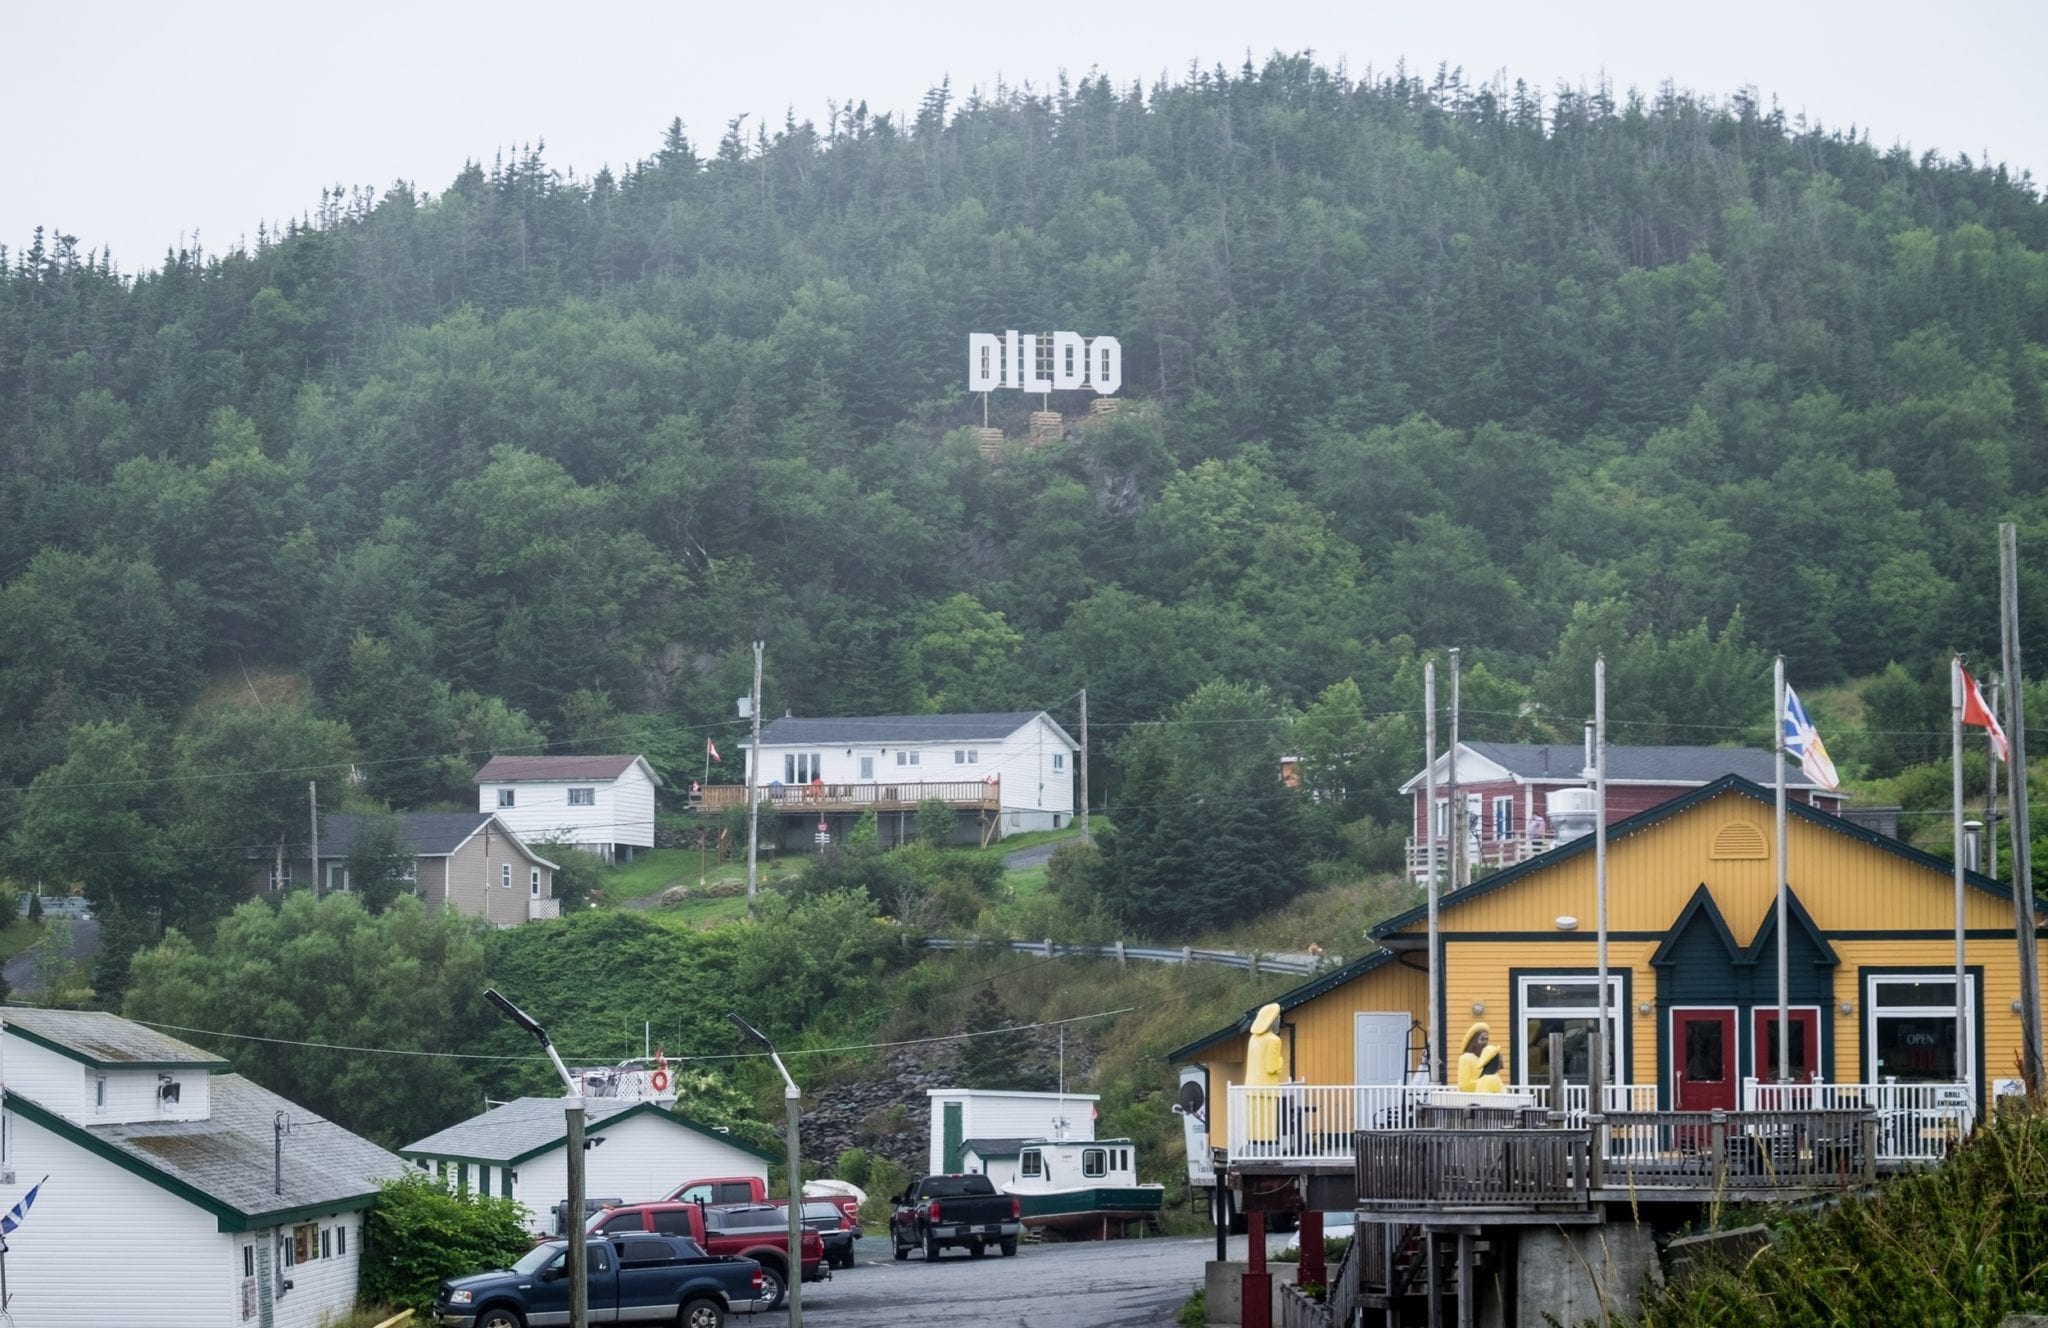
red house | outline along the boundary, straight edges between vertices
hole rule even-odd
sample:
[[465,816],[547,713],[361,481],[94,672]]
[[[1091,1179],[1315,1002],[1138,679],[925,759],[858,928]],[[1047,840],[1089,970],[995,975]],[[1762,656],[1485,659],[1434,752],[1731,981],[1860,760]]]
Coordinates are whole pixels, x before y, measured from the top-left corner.
[[[1457,777],[1467,807],[1468,857],[1473,865],[1504,866],[1520,862],[1577,833],[1590,832],[1590,773],[1582,746],[1462,741],[1458,746]],[[1774,784],[1774,756],[1771,752],[1735,747],[1610,745],[1607,750],[1607,823],[1612,824],[1731,773],[1768,788]],[[1426,872],[1426,834],[1435,834],[1440,874],[1447,871],[1449,844],[1449,752],[1436,759],[1436,808],[1426,807],[1426,772],[1419,772],[1401,787],[1413,802],[1407,860],[1410,876],[1420,881]],[[1786,760],[1787,798],[1839,815],[1847,795],[1809,783],[1796,760]],[[1554,809],[1549,794],[1565,790],[1585,790],[1578,800],[1567,794]],[[1555,815],[1576,800],[1586,809],[1580,817]]]

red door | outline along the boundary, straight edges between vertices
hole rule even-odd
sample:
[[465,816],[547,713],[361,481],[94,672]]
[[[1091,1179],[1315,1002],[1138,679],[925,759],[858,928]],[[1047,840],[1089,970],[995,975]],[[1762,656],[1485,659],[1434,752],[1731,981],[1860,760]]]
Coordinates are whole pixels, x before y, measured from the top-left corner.
[[[1812,1083],[1818,1072],[1818,1010],[1810,1007],[1788,1007],[1787,1014],[1791,1029],[1788,1066],[1793,1083]],[[1758,1007],[1754,1012],[1754,1074],[1759,1081],[1776,1082],[1778,1074],[1777,1008]]]
[[1736,1106],[1738,1067],[1735,1011],[1731,1008],[1673,1009],[1671,1013],[1670,1047],[1673,1108],[1679,1111],[1733,1110]]

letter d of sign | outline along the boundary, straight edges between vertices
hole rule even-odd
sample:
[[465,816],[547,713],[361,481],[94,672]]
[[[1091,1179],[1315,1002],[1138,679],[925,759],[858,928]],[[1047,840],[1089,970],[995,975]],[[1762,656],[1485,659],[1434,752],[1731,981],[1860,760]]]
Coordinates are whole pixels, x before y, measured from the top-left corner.
[[1000,385],[1002,348],[1000,339],[993,334],[973,333],[969,337],[969,391],[974,392],[987,392],[995,389]]
[[1121,344],[1115,337],[1101,336],[1090,341],[1087,348],[1088,376],[1091,386],[1099,395],[1112,395],[1121,387]]
[[1057,331],[1052,334],[1052,389],[1062,391],[1078,390],[1086,384],[1088,360],[1085,340],[1077,333],[1069,331]]

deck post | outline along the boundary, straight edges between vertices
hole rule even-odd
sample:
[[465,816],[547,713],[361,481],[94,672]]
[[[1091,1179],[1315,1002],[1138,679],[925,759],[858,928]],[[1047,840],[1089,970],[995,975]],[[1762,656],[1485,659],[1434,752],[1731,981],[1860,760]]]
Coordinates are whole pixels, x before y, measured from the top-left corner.
[[[1443,1318],[1442,1303],[1441,1255],[1437,1235],[1433,1230],[1424,1235],[1421,1253],[1425,1259],[1424,1273],[1427,1289],[1427,1321],[1431,1328],[1441,1328]],[[1389,1323],[1397,1322],[1395,1311],[1390,1310]],[[1389,1286],[1392,1287],[1392,1273],[1390,1260]]]
[[1563,1060],[1563,1033],[1551,1032],[1546,1040],[1549,1066],[1550,1120],[1553,1127],[1561,1128],[1566,1121],[1565,1102],[1565,1082]]
[[1710,1153],[1713,1188],[1717,1190],[1725,1188],[1727,1177],[1727,1115],[1723,1109],[1715,1108],[1710,1115]]
[[1461,1230],[1458,1236],[1458,1296],[1457,1316],[1458,1328],[1475,1328],[1476,1322],[1474,1299],[1474,1280],[1475,1239],[1469,1230]]
[[1254,1208],[1247,1213],[1249,1270],[1242,1276],[1241,1293],[1240,1328],[1271,1328],[1272,1295],[1271,1276],[1266,1267],[1265,1232],[1265,1213]]
[[1322,1211],[1311,1207],[1305,1207],[1299,1215],[1300,1259],[1297,1283],[1303,1286],[1320,1286],[1325,1288],[1325,1304],[1328,1298],[1328,1271],[1324,1248]]
[[1862,1147],[1862,1180],[1865,1185],[1874,1185],[1876,1181],[1878,1142],[1878,1120],[1874,1114],[1866,1114],[1859,1123],[1859,1130]]

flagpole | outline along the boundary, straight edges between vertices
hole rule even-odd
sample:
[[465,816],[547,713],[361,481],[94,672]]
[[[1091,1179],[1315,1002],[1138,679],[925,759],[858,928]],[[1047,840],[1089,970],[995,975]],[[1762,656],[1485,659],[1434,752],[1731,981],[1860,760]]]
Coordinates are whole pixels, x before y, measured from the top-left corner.
[[1435,665],[1432,659],[1425,664],[1424,680],[1425,704],[1425,810],[1423,819],[1428,910],[1428,1048],[1425,1053],[1425,1069],[1432,1084],[1442,1083],[1443,1059],[1441,1041],[1442,974],[1438,953],[1438,928],[1439,890],[1435,827],[1435,791],[1436,728]]
[[2010,785],[2008,819],[2017,948],[2024,1079],[2028,1094],[2040,1093],[2044,1086],[2037,929],[2034,908],[2029,819],[2029,787],[2026,768],[2024,692],[2018,599],[2016,526],[2008,521],[2000,524],[2002,638]]
[[699,786],[700,792],[698,806],[693,809],[699,817],[698,835],[700,843],[700,891],[705,888],[707,880],[706,859],[706,837],[708,828],[702,820],[703,804],[702,791],[709,788],[709,767],[711,760],[712,741],[707,735],[705,747],[704,774]]
[[1786,683],[1783,655],[1777,655],[1774,664],[1775,711],[1773,720],[1775,775],[1777,1002],[1777,1081],[1782,1084],[1790,1081],[1789,1066],[1788,992],[1786,823],[1787,809],[1785,750]]
[[[1604,1090],[1610,1076],[1615,1040],[1611,1040],[1608,949],[1608,908],[1606,734],[1605,662],[1603,653],[1595,661],[1595,711],[1594,766],[1596,805],[1596,940],[1598,980],[1597,1053],[1590,1068],[1597,1074],[1597,1082],[1589,1082],[1589,1112],[1596,1118],[1604,1113]],[[1561,1108],[1561,1104],[1552,1103],[1553,1110]]]
[[1963,828],[1964,777],[1963,772],[1963,722],[1964,688],[1961,656],[1957,655],[1951,659],[1952,739],[1952,813],[1954,896],[1954,1013],[1956,1032],[1956,1071],[1958,1083],[1971,1083],[1970,1059],[1965,1016],[1966,968],[1965,945],[1965,874]]

